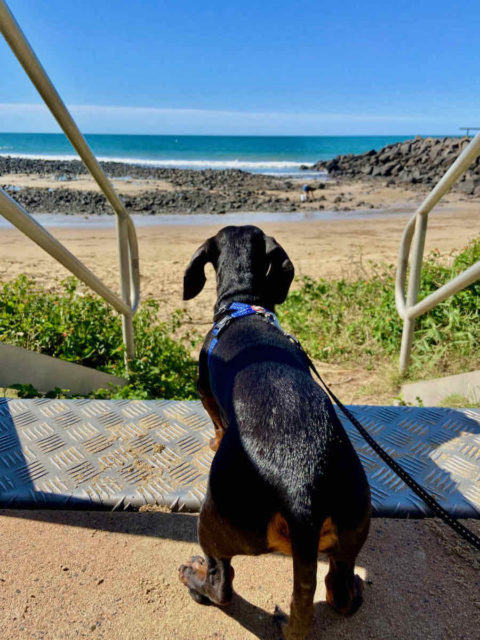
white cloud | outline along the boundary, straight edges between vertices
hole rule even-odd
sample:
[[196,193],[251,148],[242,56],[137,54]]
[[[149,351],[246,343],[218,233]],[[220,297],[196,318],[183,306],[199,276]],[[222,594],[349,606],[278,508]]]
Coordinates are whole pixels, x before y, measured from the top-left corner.
[[[182,134],[282,135],[338,135],[383,134],[442,133],[454,131],[458,120],[458,113],[455,119],[431,116],[344,113],[286,112],[263,112],[124,106],[82,105],[70,105],[69,109],[81,130],[88,133]],[[12,103],[0,103],[0,132],[56,132],[60,129],[44,104]]]

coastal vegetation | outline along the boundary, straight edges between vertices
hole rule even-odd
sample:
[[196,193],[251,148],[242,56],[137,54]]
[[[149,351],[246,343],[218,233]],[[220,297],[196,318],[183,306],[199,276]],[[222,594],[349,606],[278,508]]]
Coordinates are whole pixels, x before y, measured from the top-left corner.
[[[371,369],[381,366],[396,365],[400,348],[403,322],[396,311],[394,290],[395,272],[394,266],[370,263],[359,278],[350,281],[343,279],[315,281],[307,277],[303,279],[301,287],[290,294],[279,312],[281,324],[299,339],[312,358],[322,361]],[[478,368],[478,345],[480,341],[480,281],[477,281],[453,297],[449,298],[426,314],[417,319],[411,365],[408,374],[411,379],[430,378]],[[452,253],[448,262],[436,250],[424,260],[419,300],[434,291],[480,259],[480,238],[477,238],[456,255]]]
[[[137,354],[126,373],[120,319],[112,309],[73,278],[65,279],[53,288],[44,288],[24,275],[0,285],[0,339],[6,342],[128,378],[129,385],[122,389],[99,390],[94,396],[106,398],[195,398],[196,359],[195,353],[201,338],[199,332],[185,330],[185,313],[177,310],[166,323],[158,320],[158,303],[153,299],[145,300],[135,318]],[[394,270],[392,266],[370,263],[359,278],[329,280],[304,278],[278,310],[280,321],[285,329],[297,336],[314,360],[373,370],[390,371],[388,385],[393,398],[399,381],[395,374],[401,338],[402,322],[396,313],[394,295]],[[478,345],[480,341],[480,281],[451,298],[417,320],[410,378],[423,378],[455,373],[478,367]],[[425,259],[420,297],[425,296],[480,259],[480,239],[476,239],[447,261],[435,250]],[[27,380],[21,380],[17,390],[20,395],[37,395]],[[50,395],[68,395],[68,391],[56,389]]]
[[[175,312],[167,323],[157,321],[158,305],[154,299],[144,300],[134,319],[136,346],[136,358],[129,363],[129,372],[125,370],[121,323],[120,317],[108,304],[85,288],[73,277],[61,281],[55,289],[48,289],[40,286],[33,280],[21,275],[13,281],[0,285],[0,340],[14,345],[120,376],[128,377],[129,383],[125,388],[99,390],[94,396],[105,398],[159,398],[188,399],[196,397],[195,377],[196,373],[196,363],[190,353],[195,344],[195,335],[184,331],[181,338],[177,336],[184,316],[183,312]],[[29,384],[29,380],[18,380],[18,395],[34,396],[38,394]],[[68,390],[53,390],[49,395],[69,395]]]

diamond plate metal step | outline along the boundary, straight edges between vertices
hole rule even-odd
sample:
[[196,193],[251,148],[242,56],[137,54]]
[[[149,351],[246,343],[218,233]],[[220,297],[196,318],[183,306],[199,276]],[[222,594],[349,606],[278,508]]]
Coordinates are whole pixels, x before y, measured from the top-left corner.
[[[201,504],[213,455],[207,444],[212,434],[211,422],[198,401],[49,400],[45,399],[25,400],[0,399],[0,506],[14,508],[135,509],[148,504],[164,505],[175,510],[197,511]],[[459,517],[480,517],[480,411],[405,407],[352,406],[348,407],[391,455],[411,473],[419,483],[432,492],[449,512]],[[369,478],[375,515],[387,517],[422,517],[429,514],[428,508],[376,456],[344,417],[338,414],[361,458]]]

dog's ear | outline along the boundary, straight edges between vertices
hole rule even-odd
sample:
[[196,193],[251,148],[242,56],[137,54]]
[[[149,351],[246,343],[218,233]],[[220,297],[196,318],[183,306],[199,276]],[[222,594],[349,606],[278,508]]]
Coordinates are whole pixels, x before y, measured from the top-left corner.
[[267,295],[275,305],[283,303],[288,293],[289,288],[294,276],[294,267],[286,252],[276,241],[273,237],[265,236],[265,242],[268,267],[266,277],[266,291]]
[[209,237],[197,250],[194,254],[185,272],[184,277],[183,300],[190,300],[200,293],[203,288],[206,281],[205,272],[204,268],[207,262],[212,262],[213,259],[214,239]]

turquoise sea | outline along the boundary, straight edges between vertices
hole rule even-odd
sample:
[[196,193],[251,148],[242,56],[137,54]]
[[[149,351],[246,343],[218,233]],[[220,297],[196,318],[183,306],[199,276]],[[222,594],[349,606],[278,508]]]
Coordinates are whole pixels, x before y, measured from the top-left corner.
[[[358,154],[406,139],[413,136],[207,136],[143,135],[111,135],[87,134],[86,139],[99,159],[133,163],[162,167],[172,167],[196,169],[215,168],[235,168],[255,172],[281,174],[287,175],[298,173],[302,164],[310,165],[319,160],[329,159],[339,154],[353,153]],[[0,133],[0,155],[20,156],[36,158],[69,159],[78,157],[63,134]]]

